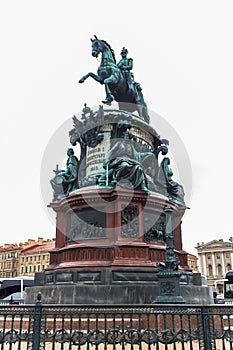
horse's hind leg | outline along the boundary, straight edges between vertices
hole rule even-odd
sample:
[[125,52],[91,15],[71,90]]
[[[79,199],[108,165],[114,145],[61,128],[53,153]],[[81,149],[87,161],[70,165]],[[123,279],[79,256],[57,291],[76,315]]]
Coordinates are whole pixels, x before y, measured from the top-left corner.
[[143,105],[142,112],[143,119],[149,124],[150,122],[150,118],[148,112],[147,106]]
[[137,107],[138,113],[140,117],[141,118],[146,122],[149,124],[150,120],[150,117],[149,117],[147,108],[143,105],[139,103],[138,105],[137,103]]
[[[106,99],[103,101],[102,102],[108,105],[111,105],[111,102],[115,99],[111,92],[110,88],[109,87],[108,83],[105,82],[105,87],[106,95]],[[108,79],[104,80],[106,81]]]
[[141,118],[144,119],[143,114],[143,106],[142,105],[138,103],[137,106],[138,113]]

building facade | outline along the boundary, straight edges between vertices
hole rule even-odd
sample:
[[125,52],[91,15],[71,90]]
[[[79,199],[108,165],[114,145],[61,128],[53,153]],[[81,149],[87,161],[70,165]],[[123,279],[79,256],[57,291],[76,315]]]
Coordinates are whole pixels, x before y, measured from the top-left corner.
[[197,256],[192,254],[188,254],[187,257],[188,265],[190,269],[194,272],[199,272],[198,269],[198,258]]
[[50,260],[50,253],[48,252],[54,248],[55,244],[54,240],[49,240],[45,241],[42,239],[38,239],[38,243],[28,246],[25,248],[21,250],[19,257],[19,270],[18,272],[20,276],[34,276],[35,272],[40,272],[44,271]]
[[224,242],[222,239],[218,240],[214,240],[207,243],[202,242],[197,244],[198,262],[198,266],[199,272],[203,273],[206,277],[208,286],[212,287],[214,291],[218,293],[222,293],[223,291],[224,280],[226,272],[233,269],[233,240],[231,237],[228,242]]
[[0,247],[0,278],[11,278],[19,276],[33,276],[35,272],[43,271],[48,264],[50,259],[49,251],[54,248],[54,240],[49,239],[45,241],[43,238],[39,237],[37,241],[33,239],[28,239],[27,243],[11,244],[6,244]]
[[0,247],[0,278],[9,278],[16,277],[18,276],[18,272],[19,256],[21,248],[21,245],[13,244],[6,244],[2,247]]

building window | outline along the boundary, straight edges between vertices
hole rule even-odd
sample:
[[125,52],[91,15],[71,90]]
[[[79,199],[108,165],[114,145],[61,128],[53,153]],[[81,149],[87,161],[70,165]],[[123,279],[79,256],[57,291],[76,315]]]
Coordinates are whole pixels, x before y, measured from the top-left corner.
[[207,259],[211,259],[211,254],[209,252],[207,255]]
[[217,259],[220,259],[220,253],[217,253],[216,255]]
[[231,264],[228,263],[226,267],[227,271],[230,271],[231,269]]
[[36,272],[36,265],[34,265],[34,272]]
[[21,274],[25,273],[24,272],[24,267],[22,265],[21,270]]
[[228,251],[226,254],[226,258],[229,259],[230,257],[230,253]]
[[219,264],[217,266],[217,272],[218,276],[221,276],[222,274],[222,266],[223,265]]
[[34,256],[34,261],[36,261],[36,256]]
[[208,265],[209,276],[213,276],[213,274],[212,265]]
[[39,273],[40,271],[40,265],[38,265],[38,269],[37,269]]
[[32,262],[32,256],[30,256],[30,262]]

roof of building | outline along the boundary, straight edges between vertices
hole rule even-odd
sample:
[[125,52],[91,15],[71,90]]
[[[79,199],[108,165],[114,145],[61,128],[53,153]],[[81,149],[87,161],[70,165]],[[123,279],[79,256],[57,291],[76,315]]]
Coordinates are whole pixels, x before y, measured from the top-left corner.
[[52,248],[50,246],[55,244],[55,239],[46,239],[46,240],[40,237],[39,236],[37,241],[34,239],[28,239],[28,241],[23,243],[22,242],[18,244],[19,243],[6,243],[2,246],[0,246],[0,252],[5,252],[15,250],[23,250],[37,246],[46,246],[48,250]]
[[36,245],[26,248],[21,251],[21,254],[33,254],[43,252],[48,252],[55,247],[55,243],[54,242],[50,244],[40,245]]
[[188,253],[188,257],[198,259],[197,256],[190,253]]
[[21,248],[21,246],[17,244],[5,244],[4,246],[0,246],[0,252],[9,251],[16,250],[20,250]]
[[223,241],[223,239],[219,239],[219,240],[216,239],[206,243],[202,242],[203,243],[198,243],[196,249],[199,250],[207,248],[215,248],[215,249],[219,247],[232,247],[233,245],[233,243],[230,241]]

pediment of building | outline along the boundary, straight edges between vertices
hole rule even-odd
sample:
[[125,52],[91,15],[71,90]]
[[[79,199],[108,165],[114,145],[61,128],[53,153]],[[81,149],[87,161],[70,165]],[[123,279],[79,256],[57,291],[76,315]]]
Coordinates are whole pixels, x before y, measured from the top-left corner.
[[226,248],[231,249],[233,248],[233,244],[229,242],[225,242],[217,240],[214,240],[199,246],[197,248],[198,251],[209,250],[211,250],[212,251],[216,249],[217,250],[225,250]]

